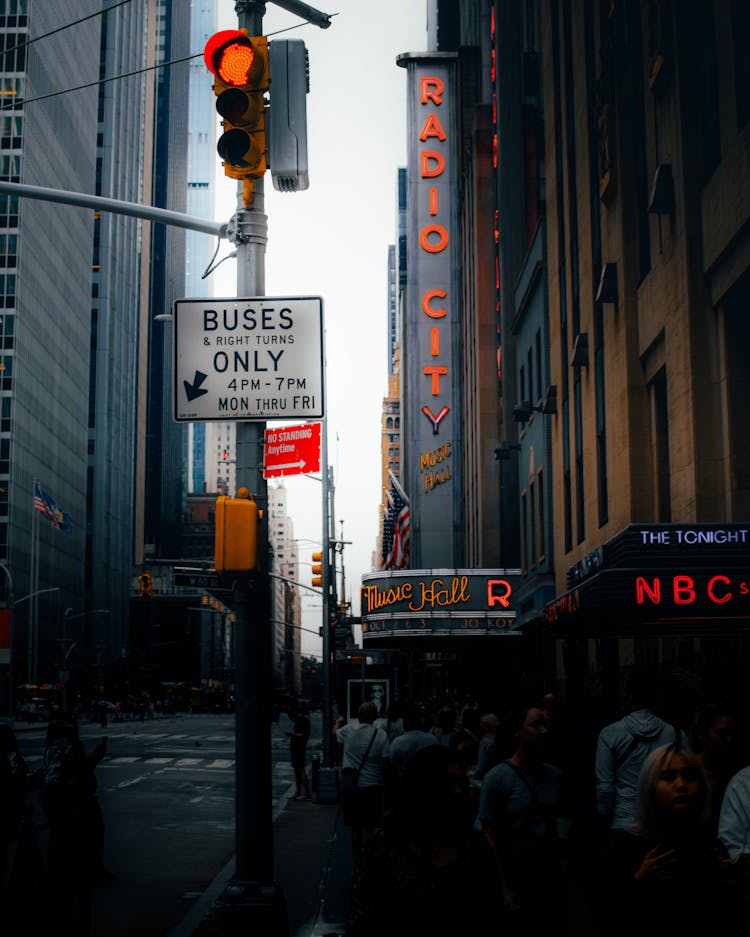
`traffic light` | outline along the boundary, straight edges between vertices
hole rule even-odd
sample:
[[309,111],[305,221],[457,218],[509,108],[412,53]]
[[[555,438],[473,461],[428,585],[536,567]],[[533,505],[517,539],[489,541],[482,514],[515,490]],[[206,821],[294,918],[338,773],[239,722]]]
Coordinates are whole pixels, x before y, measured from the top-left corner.
[[141,598],[151,598],[153,595],[153,584],[152,575],[149,570],[144,570],[138,577],[140,593]]
[[245,29],[220,31],[211,36],[204,47],[204,62],[215,78],[213,88],[216,97],[216,108],[221,117],[224,131],[217,143],[217,150],[223,161],[226,176],[245,182],[244,202],[248,208],[252,203],[253,180],[262,177],[267,169],[264,94],[270,86],[269,51],[267,37],[251,37]]
[[312,566],[312,578],[311,582],[313,587],[322,587],[323,583],[322,574],[323,576],[322,556],[322,552],[319,551],[312,554],[313,565]]
[[262,513],[246,487],[240,487],[237,492],[237,497],[220,496],[216,499],[215,518],[215,568],[217,572],[248,572],[257,566],[259,526]]

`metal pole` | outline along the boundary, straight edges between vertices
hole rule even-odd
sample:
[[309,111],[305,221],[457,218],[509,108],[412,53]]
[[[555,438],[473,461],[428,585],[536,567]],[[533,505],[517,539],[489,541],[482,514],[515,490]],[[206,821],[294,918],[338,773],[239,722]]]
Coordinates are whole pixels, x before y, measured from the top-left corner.
[[[273,883],[274,867],[271,769],[271,668],[268,559],[266,523],[260,522],[259,564],[254,577],[238,577],[235,592],[236,715],[235,874],[226,891],[226,899],[233,907],[233,916],[241,915],[248,925],[263,923],[263,933],[286,935],[286,911],[282,891]],[[242,189],[238,186],[236,222],[234,237],[237,251],[237,288],[239,297],[265,295],[265,252],[267,240],[267,217],[264,212],[264,187],[262,178],[255,180],[253,206],[247,210],[242,200]],[[267,519],[267,488],[261,469],[265,422],[237,422],[237,484],[248,488]],[[261,35],[265,3],[240,0],[235,5],[240,28],[247,28],[249,35]]]
[[11,572],[5,564],[0,563],[0,568],[5,574],[7,580],[6,597],[6,606],[8,610],[9,620],[8,674],[8,718],[12,729],[13,726],[14,715],[13,698],[13,665],[14,643],[13,639],[14,613],[13,584]]
[[327,535],[331,544],[330,563],[331,579],[328,592],[328,618],[326,632],[329,638],[328,651],[326,658],[329,672],[328,698],[330,725],[333,721],[333,707],[336,699],[335,674],[334,660],[335,656],[335,641],[330,640],[331,622],[337,615],[336,558],[335,519],[335,491],[333,467],[326,465],[329,481],[329,515],[328,520],[329,531]]
[[330,565],[329,510],[328,423],[327,417],[323,417],[322,425],[321,452],[322,500],[322,554],[323,558],[322,621],[322,659],[323,681],[323,766],[330,769],[333,765],[333,740],[331,734],[334,718],[332,703],[331,644],[330,637],[330,615],[329,611],[331,570]]

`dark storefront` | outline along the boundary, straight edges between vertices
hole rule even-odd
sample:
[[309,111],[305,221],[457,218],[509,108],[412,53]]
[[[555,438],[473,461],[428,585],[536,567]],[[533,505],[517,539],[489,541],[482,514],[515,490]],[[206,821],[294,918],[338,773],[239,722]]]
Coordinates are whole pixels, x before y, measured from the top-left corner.
[[589,694],[616,708],[625,670],[633,664],[657,666],[664,675],[678,675],[677,685],[713,696],[738,700],[750,672],[750,524],[659,524],[631,525],[568,570],[568,590],[544,607],[544,617],[523,630],[536,645],[545,649],[550,683],[564,695]]

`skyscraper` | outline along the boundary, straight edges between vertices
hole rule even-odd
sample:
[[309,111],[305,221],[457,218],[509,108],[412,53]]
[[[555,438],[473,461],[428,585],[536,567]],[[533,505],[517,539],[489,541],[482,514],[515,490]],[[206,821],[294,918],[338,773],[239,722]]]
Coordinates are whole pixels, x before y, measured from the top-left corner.
[[[135,218],[4,195],[0,197],[3,370],[0,380],[0,552],[6,573],[6,599],[21,600],[13,620],[13,677],[52,680],[62,668],[62,651],[81,686],[115,675],[127,650],[128,612],[133,560],[138,558],[144,538],[143,515],[147,433],[146,362],[150,360],[151,387],[160,374],[166,379],[168,350],[151,344],[157,332],[149,328],[157,304],[175,297],[175,277],[184,265],[180,234]],[[0,72],[3,155],[0,173],[3,179],[185,210],[185,113],[170,104],[187,95],[187,64],[155,69],[156,64],[187,55],[188,20],[177,3],[136,0],[103,14],[98,3],[69,0],[27,8],[26,0],[0,0],[0,33],[5,51]],[[71,519],[70,532],[55,529],[33,506],[35,480]],[[179,498],[171,471],[177,457],[151,459],[167,482],[158,484],[165,516]],[[168,404],[162,388],[162,410],[148,415],[160,447],[175,446],[163,417]]]

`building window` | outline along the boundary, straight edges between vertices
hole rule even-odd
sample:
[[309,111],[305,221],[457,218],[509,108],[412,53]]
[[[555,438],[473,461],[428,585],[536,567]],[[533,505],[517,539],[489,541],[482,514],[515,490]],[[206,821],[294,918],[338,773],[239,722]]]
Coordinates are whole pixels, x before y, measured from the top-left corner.
[[671,507],[668,406],[666,368],[662,368],[656,375],[651,383],[652,439],[653,464],[656,500],[656,518],[658,522],[671,522]]
[[536,566],[536,518],[535,487],[533,475],[529,482],[528,495],[528,509],[529,513],[528,522],[528,540],[529,546],[528,550],[529,568],[533,570]]
[[545,525],[544,483],[543,474],[543,469],[539,468],[537,472],[536,486],[537,496],[537,538],[538,558],[539,562],[543,562],[546,554]]

